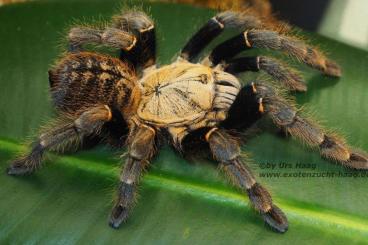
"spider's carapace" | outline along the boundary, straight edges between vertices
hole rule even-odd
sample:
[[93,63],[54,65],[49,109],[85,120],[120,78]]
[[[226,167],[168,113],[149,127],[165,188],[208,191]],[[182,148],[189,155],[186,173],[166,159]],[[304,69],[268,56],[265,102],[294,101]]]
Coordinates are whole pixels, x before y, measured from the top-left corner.
[[168,130],[176,143],[180,144],[181,139],[190,132],[203,127],[210,127],[215,126],[220,122],[224,120],[230,107],[233,103],[241,87],[239,82],[236,77],[221,70],[211,69],[210,67],[199,64],[195,64],[179,60],[179,61],[161,68],[148,71],[139,82],[142,89],[142,97],[137,112],[137,119],[158,129],[162,127]]

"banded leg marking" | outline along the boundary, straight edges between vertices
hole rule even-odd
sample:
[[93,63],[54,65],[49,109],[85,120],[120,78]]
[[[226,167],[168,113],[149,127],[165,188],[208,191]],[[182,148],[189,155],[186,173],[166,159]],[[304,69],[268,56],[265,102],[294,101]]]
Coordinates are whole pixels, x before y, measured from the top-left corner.
[[195,33],[183,48],[180,56],[184,59],[189,61],[193,61],[204,48],[213,40],[222,33],[223,30],[227,28],[237,28],[243,30],[247,29],[260,28],[262,25],[261,21],[255,16],[249,14],[245,12],[225,11],[220,13],[208,21],[205,25],[201,27],[199,31]]
[[248,71],[252,71],[257,72],[263,70],[273,78],[278,81],[284,86],[288,89],[292,91],[306,91],[307,88],[300,74],[296,71],[290,68],[282,62],[276,59],[268,57],[262,56],[257,56],[253,57],[244,57],[233,59],[231,59],[223,65],[224,67],[224,71],[235,74]]
[[103,45],[119,49],[121,49],[120,59],[127,60],[132,63],[135,68],[136,66],[146,68],[155,64],[156,60],[156,40],[154,23],[144,12],[138,11],[127,11],[113,17],[111,24],[102,29],[97,29],[86,26],[80,26],[71,28],[68,35],[69,47],[69,51],[74,52],[79,52],[83,51],[83,45],[88,44]]
[[83,45],[88,44],[100,45],[104,45],[115,48],[120,49],[127,51],[131,50],[136,44],[137,38],[133,35],[125,31],[115,28],[108,27],[102,30],[92,28],[88,27],[81,26],[79,27],[73,27],[69,32],[68,36],[69,46],[69,50],[72,52],[78,52],[83,51]]
[[327,59],[321,52],[314,48],[295,38],[280,34],[274,31],[264,30],[248,30],[216,46],[209,56],[209,60],[211,61],[213,66],[214,66],[233,57],[237,54],[245,50],[253,48],[262,48],[281,51],[291,56],[313,68],[319,70],[323,73],[330,76],[337,77],[341,76],[341,70],[339,66],[332,61]]
[[7,174],[12,175],[20,175],[29,174],[40,168],[44,152],[49,149],[56,148],[68,142],[78,142],[83,136],[87,136],[96,133],[98,133],[104,123],[111,120],[112,116],[110,108],[104,104],[90,109],[81,114],[74,122],[57,125],[44,133],[34,142],[31,152],[25,156],[21,156],[14,160],[8,168],[7,170]]
[[136,201],[138,183],[143,171],[148,165],[155,151],[155,130],[147,126],[141,126],[130,136],[129,143],[129,154],[120,177],[120,182],[118,190],[118,195],[116,203],[112,210],[109,221],[109,225],[113,228],[118,228],[121,224],[121,223],[126,221]]
[[229,135],[223,129],[213,129],[208,131],[205,137],[210,147],[210,149],[215,159],[219,162],[222,169],[232,181],[235,185],[248,194],[251,203],[256,210],[259,211],[263,219],[270,227],[278,232],[283,233],[287,231],[288,227],[288,222],[285,215],[272,201],[272,199],[268,191],[258,183],[248,167],[242,161],[240,155],[240,150],[238,142]]
[[122,60],[126,59],[130,61],[135,66],[141,67],[144,69],[149,67],[155,65],[156,61],[156,41],[155,26],[153,20],[149,17],[143,12],[139,11],[126,11],[128,12],[123,12],[119,15],[113,17],[113,25],[114,27],[131,33],[135,35],[137,39],[137,45],[131,48],[128,53],[126,50],[121,50],[120,57]]
[[338,162],[342,165],[356,169],[368,169],[368,154],[362,151],[353,149],[346,144],[344,139],[340,137],[326,133],[317,123],[311,121],[299,115],[298,111],[295,107],[290,105],[283,97],[279,96],[275,90],[266,84],[257,82],[255,85],[257,92],[254,96],[263,98],[263,103],[265,111],[277,126],[283,129],[292,136],[299,139],[303,142],[312,147],[318,147],[322,156],[328,159],[334,160]]

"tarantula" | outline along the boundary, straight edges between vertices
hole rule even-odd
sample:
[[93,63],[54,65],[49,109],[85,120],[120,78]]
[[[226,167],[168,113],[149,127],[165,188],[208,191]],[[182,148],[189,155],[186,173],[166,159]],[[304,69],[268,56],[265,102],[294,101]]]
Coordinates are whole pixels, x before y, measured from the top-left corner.
[[[162,144],[168,142],[176,149],[185,153],[186,145],[192,146],[197,140],[203,143],[233,183],[247,194],[253,207],[259,212],[266,224],[278,232],[285,232],[288,228],[288,221],[281,209],[274,204],[268,191],[258,183],[240,155],[240,143],[233,134],[248,129],[263,116],[268,116],[275,125],[287,133],[320,150],[322,156],[354,169],[368,169],[368,154],[351,148],[335,135],[330,135],[314,122],[302,117],[294,105],[269,83],[254,81],[242,86],[237,74],[249,71],[264,71],[289,90],[305,91],[306,87],[299,74],[274,58],[259,56],[234,58],[237,54],[248,49],[263,48],[281,51],[316,69],[329,76],[338,77],[341,73],[339,67],[314,48],[297,39],[275,31],[266,29],[258,17],[247,12],[226,11],[217,14],[189,39],[174,63],[160,67],[156,66],[155,26],[152,20],[143,12],[130,10],[115,16],[109,24],[102,28],[80,26],[71,28],[68,35],[69,51],[49,72],[51,96],[58,113],[57,120],[44,130],[33,144],[30,153],[20,156],[12,162],[6,172],[10,175],[30,174],[40,167],[43,154],[48,150],[58,151],[66,143],[77,144],[99,138],[110,144],[122,147],[126,140],[129,152],[120,177],[117,199],[109,220],[110,227],[116,228],[126,221],[135,201],[138,183],[141,175]],[[242,33],[216,46],[209,55],[196,63],[196,58],[207,45],[227,28],[235,28]],[[108,46],[120,50],[120,57],[116,58],[106,55],[85,51],[85,44]]]

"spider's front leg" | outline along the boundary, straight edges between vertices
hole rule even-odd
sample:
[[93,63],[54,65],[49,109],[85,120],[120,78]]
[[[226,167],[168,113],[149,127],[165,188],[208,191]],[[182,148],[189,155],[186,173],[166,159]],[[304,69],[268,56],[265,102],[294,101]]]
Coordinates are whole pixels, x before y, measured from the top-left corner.
[[252,94],[253,98],[257,99],[259,108],[265,113],[267,113],[276,125],[292,136],[299,139],[308,145],[315,148],[319,148],[321,155],[326,158],[336,161],[345,166],[356,169],[368,169],[368,154],[362,151],[353,149],[346,144],[342,138],[328,133],[324,130],[316,123],[302,117],[294,106],[284,98],[278,94],[276,90],[269,85],[257,82],[253,84],[254,93]]
[[110,226],[114,228],[118,228],[122,222],[126,221],[135,202],[137,193],[137,186],[142,172],[147,166],[155,151],[155,137],[156,133],[154,129],[148,126],[143,125],[133,131],[128,141],[129,143],[129,151],[127,159],[120,177],[120,184],[119,184],[117,201],[112,211],[109,222]]
[[255,209],[260,212],[265,222],[272,228],[281,233],[287,232],[288,227],[288,222],[284,213],[274,204],[268,191],[258,183],[248,167],[242,162],[240,154],[240,148],[238,142],[234,139],[222,129],[213,128],[207,132],[205,137],[210,147],[210,149],[215,159],[220,163],[221,167],[231,180],[236,185],[248,194],[250,200]]
[[103,124],[111,120],[112,116],[110,108],[105,105],[100,105],[91,108],[82,113],[76,120],[67,122],[67,119],[61,119],[57,120],[58,124],[54,125],[49,125],[50,129],[41,134],[38,139],[33,143],[33,147],[30,153],[24,156],[21,156],[14,160],[8,168],[6,172],[10,175],[20,175],[29,174],[40,168],[43,155],[46,150],[57,149],[61,147],[67,143],[74,142],[74,144],[78,144],[81,139],[85,136],[91,135],[98,132],[101,128]]
[[105,45],[111,47],[128,51],[133,48],[137,41],[134,35],[122,30],[115,28],[107,27],[103,29],[97,29],[85,26],[80,26],[78,27],[72,27],[68,34],[69,48],[69,52],[79,52],[83,50],[82,46],[86,44]]
[[226,29],[231,28],[248,29],[261,28],[263,25],[259,18],[253,15],[246,13],[231,11],[225,11],[218,14],[212,18],[193,35],[188,41],[185,45],[181,52],[180,57],[191,62],[193,62],[203,49]]
[[334,77],[341,77],[341,69],[335,62],[329,59],[315,47],[311,46],[296,38],[291,36],[281,34],[275,31],[265,30],[246,30],[246,31],[216,46],[211,53],[208,58],[212,65],[214,66],[224,61],[227,61],[243,51],[256,48],[267,49],[284,52],[286,54],[293,57],[311,67],[318,70],[327,75]]

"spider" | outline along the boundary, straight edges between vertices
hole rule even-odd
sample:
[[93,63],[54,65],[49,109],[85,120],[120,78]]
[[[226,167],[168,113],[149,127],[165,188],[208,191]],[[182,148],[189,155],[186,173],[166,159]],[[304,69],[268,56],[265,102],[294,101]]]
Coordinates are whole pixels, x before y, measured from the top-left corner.
[[[256,179],[240,154],[240,142],[236,134],[246,131],[266,115],[279,128],[288,134],[319,150],[322,156],[354,169],[368,169],[368,154],[351,148],[345,144],[343,139],[327,133],[316,123],[301,116],[300,111],[272,84],[256,80],[242,86],[238,74],[250,71],[264,71],[289,91],[307,91],[300,75],[277,59],[265,56],[234,57],[243,51],[259,48],[281,51],[328,76],[339,77],[341,73],[339,66],[314,48],[295,38],[274,30],[267,29],[259,17],[249,12],[225,11],[215,15],[191,37],[173,63],[160,67],[156,65],[155,27],[153,21],[143,11],[127,10],[113,17],[110,23],[103,27],[77,26],[71,28],[68,34],[68,51],[49,71],[50,92],[57,112],[57,118],[42,130],[39,136],[34,142],[29,153],[17,157],[6,170],[9,175],[19,175],[30,174],[40,168],[44,151],[60,151],[67,143],[79,148],[83,142],[107,143],[121,148],[127,143],[128,153],[120,177],[117,198],[109,219],[109,225],[117,229],[128,217],[135,202],[140,177],[163,144],[169,144],[182,153],[199,142],[204,145],[213,158],[233,183],[248,195],[250,202],[268,226],[280,233],[287,232],[288,224],[286,216],[279,207],[274,204],[269,193]],[[227,28],[236,29],[241,33],[218,45],[205,57],[196,62],[201,51]],[[111,47],[120,51],[120,58],[86,51],[85,44]]]

